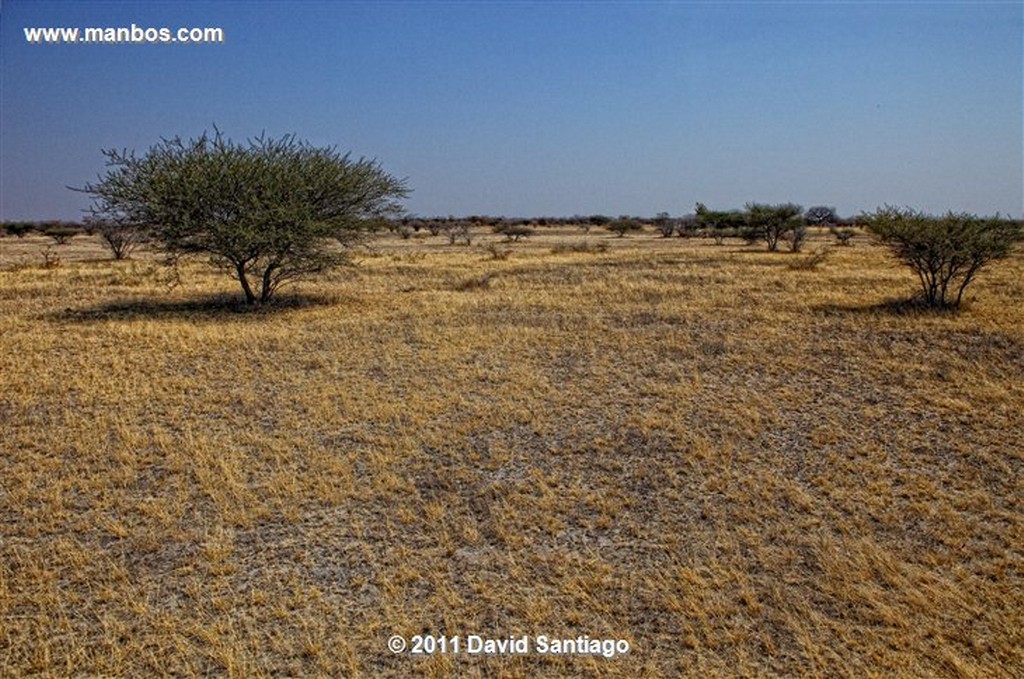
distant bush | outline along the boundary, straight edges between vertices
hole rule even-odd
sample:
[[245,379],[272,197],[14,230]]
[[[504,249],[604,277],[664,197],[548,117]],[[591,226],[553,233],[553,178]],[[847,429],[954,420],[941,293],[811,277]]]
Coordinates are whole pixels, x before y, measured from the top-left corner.
[[823,226],[836,224],[839,220],[835,208],[830,206],[815,206],[807,209],[803,216],[804,223],[810,226]]
[[36,229],[41,233],[53,239],[57,245],[63,245],[69,242],[75,236],[81,234],[83,230],[80,225],[70,222],[52,221],[54,222],[44,222]]
[[626,217],[622,217],[612,221],[606,225],[606,229],[615,233],[620,237],[624,237],[627,232],[637,232],[642,231],[642,225],[638,220]]
[[668,212],[660,212],[654,217],[653,224],[662,237],[667,238],[672,236],[676,229],[677,221],[670,216]]
[[450,246],[460,242],[466,245],[471,245],[472,238],[471,227],[471,223],[464,221],[450,221],[445,224],[443,229],[448,237]]
[[592,215],[584,221],[580,222],[580,227],[583,229],[585,233],[589,233],[591,226],[605,226],[613,220],[609,217],[604,215]]
[[856,234],[856,230],[849,227],[841,227],[833,225],[829,227],[830,232],[835,236],[839,245],[848,246],[850,241]]
[[717,211],[708,209],[705,204],[698,202],[695,208],[695,214],[692,221],[695,232],[714,238],[716,244],[721,245],[726,237],[734,237],[740,235],[740,231],[746,224],[745,216],[740,212],[735,210],[729,211]]
[[956,309],[960,307],[965,290],[981,270],[992,262],[1007,257],[1017,243],[1024,239],[1024,226],[1021,222],[998,217],[980,217],[971,214],[950,212],[941,217],[932,216],[910,209],[887,206],[865,216],[868,228],[898,259],[910,267],[920,279],[922,301],[929,307]]
[[534,234],[534,229],[526,225],[507,222],[503,222],[496,225],[492,228],[493,232],[504,235],[508,241],[514,241],[518,242],[520,239]]
[[511,254],[512,250],[506,247],[505,248],[501,247],[496,243],[490,243],[486,249],[490,254],[493,260],[507,260]]
[[708,235],[712,237],[716,245],[723,245],[726,238],[735,237],[739,236],[739,230],[732,228],[714,228],[707,231]]
[[808,234],[807,226],[802,223],[794,223],[790,228],[782,234],[781,239],[789,245],[790,252],[796,253],[801,251],[803,246],[806,241]]
[[47,246],[46,250],[42,253],[43,260],[43,269],[52,269],[59,268],[62,262],[60,257],[52,251],[52,246]]
[[5,222],[2,229],[0,229],[0,233],[5,232],[18,238],[22,238],[33,231],[36,227],[36,223],[24,221],[22,222]]
[[744,235],[748,242],[765,241],[770,252],[777,251],[779,242],[789,233],[791,242],[802,244],[803,238],[796,235],[797,231],[804,226],[801,217],[802,210],[801,206],[790,203],[773,205],[754,203],[747,203],[746,208],[746,223]]
[[676,234],[680,237],[684,238],[691,237],[698,235],[700,227],[696,214],[689,214],[675,220]]
[[86,231],[99,235],[103,243],[110,251],[115,260],[122,260],[130,258],[130,256],[146,239],[145,231],[133,225],[109,219],[91,219],[86,221],[85,226]]

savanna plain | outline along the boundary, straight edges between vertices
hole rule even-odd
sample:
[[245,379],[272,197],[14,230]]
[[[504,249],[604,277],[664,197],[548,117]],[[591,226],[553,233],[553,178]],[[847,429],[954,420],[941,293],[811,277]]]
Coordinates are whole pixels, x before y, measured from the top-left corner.
[[[824,262],[730,242],[547,229],[515,245],[481,232],[470,247],[448,245],[440,237],[383,235],[355,252],[355,266],[287,289],[278,303],[255,311],[239,308],[237,284],[198,261],[167,267],[151,252],[116,263],[88,236],[53,249],[62,261],[44,268],[45,236],[0,239],[0,676],[608,676],[1014,677],[1024,673],[1024,260],[1020,251],[981,274],[959,314],[917,312],[888,300],[912,295],[917,279],[861,233],[845,248],[816,232],[807,248],[832,248]],[[631,650],[618,655],[393,655],[386,643],[395,634],[625,638]]]

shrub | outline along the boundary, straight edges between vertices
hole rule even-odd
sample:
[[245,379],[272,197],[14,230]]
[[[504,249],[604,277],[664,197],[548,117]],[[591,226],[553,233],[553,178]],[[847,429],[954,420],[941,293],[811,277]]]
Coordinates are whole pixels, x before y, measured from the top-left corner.
[[35,223],[26,221],[24,222],[7,222],[3,225],[5,232],[18,238],[24,238],[29,233],[33,231],[36,227]]
[[56,221],[43,223],[39,228],[41,233],[53,239],[57,245],[63,245],[69,242],[73,237],[82,233],[81,227],[73,223]]
[[591,226],[606,226],[612,221],[611,218],[604,215],[592,215],[585,221],[580,223],[581,228],[583,229],[585,233],[589,233]]
[[518,242],[521,238],[529,236],[533,234],[535,230],[526,225],[503,222],[493,227],[493,232],[504,235],[508,241],[514,241]]
[[740,211],[717,211],[709,210],[705,204],[697,202],[692,224],[695,231],[713,237],[717,245],[721,245],[726,237],[733,237],[739,235],[746,222],[745,216]]
[[490,254],[492,260],[504,260],[508,259],[512,251],[508,248],[502,248],[496,243],[490,243],[486,249]]
[[997,215],[993,217],[980,217],[971,214],[950,212],[939,218],[907,208],[903,209],[886,206],[871,214],[865,215],[869,231],[891,250],[895,257],[910,267],[919,278],[922,299],[928,307],[959,309],[965,290],[983,268],[992,262],[1007,257],[1024,237],[1022,222],[1005,219]]
[[[767,243],[768,251],[775,252],[778,248],[778,244],[783,237],[803,226],[800,216],[802,211],[801,206],[790,203],[774,205],[749,203],[746,206],[746,231],[745,236],[750,243],[759,240],[763,240]],[[794,234],[791,242],[798,241]]]
[[146,237],[144,230],[138,228],[134,225],[110,219],[91,219],[86,222],[86,229],[100,236],[101,240],[110,251],[115,260],[122,260],[130,258],[131,253],[145,241]]
[[42,253],[43,260],[43,269],[54,269],[60,267],[62,262],[59,256],[52,252],[52,246],[47,246],[46,250]]
[[806,240],[808,235],[807,227],[802,223],[794,223],[791,228],[782,234],[782,239],[789,244],[790,252],[796,253],[801,251],[802,247]]
[[450,245],[454,245],[461,240],[466,246],[471,245],[472,237],[471,230],[471,226],[469,222],[459,221],[445,223],[444,230],[448,237]]
[[829,230],[836,238],[839,245],[848,246],[850,241],[856,234],[856,230],[849,227],[842,227],[842,228],[832,225]]
[[818,226],[833,225],[838,222],[838,217],[835,208],[830,206],[815,206],[807,209],[803,216],[804,223],[810,226]]
[[716,245],[723,245],[726,238],[738,236],[738,230],[731,228],[711,228],[707,233],[713,238]]
[[654,218],[653,223],[655,227],[661,235],[662,237],[667,238],[672,236],[676,229],[676,220],[672,219],[668,212],[660,212]]
[[620,237],[624,237],[626,233],[631,232],[642,231],[642,226],[638,220],[621,216],[619,219],[614,220],[607,224],[606,229],[615,233]]
[[700,226],[696,215],[692,214],[688,214],[676,220],[676,232],[678,236],[684,238],[698,235]]

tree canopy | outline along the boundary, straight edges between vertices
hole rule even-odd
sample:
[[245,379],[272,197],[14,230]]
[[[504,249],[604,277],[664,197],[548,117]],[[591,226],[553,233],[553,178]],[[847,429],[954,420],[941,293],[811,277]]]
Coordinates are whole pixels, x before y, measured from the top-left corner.
[[864,216],[870,230],[881,242],[889,247],[894,256],[911,268],[919,278],[923,303],[933,307],[958,309],[962,302],[964,291],[982,269],[992,262],[1009,256],[1017,244],[1024,239],[1024,225],[1019,221],[1002,218],[998,215],[991,217],[981,217],[971,214],[950,212],[940,218],[908,208],[886,206]]
[[210,254],[212,261],[230,272],[240,283],[247,303],[267,302],[284,283],[326,270],[345,261],[345,253],[338,248],[381,219],[402,213],[397,200],[409,194],[405,182],[385,173],[375,160],[354,159],[333,147],[319,148],[297,140],[293,134],[276,140],[262,135],[243,144],[230,141],[218,131],[185,141],[180,138],[164,139],[140,157],[129,151],[104,150],[108,169],[97,181],[79,189],[93,196],[92,216],[142,230],[171,254]]

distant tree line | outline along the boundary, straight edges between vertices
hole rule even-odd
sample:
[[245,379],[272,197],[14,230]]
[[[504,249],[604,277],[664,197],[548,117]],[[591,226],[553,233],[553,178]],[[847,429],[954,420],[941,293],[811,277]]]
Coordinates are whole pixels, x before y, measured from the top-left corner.
[[[62,246],[80,234],[98,236],[116,259],[124,259],[147,240],[172,253],[204,252],[235,273],[249,302],[267,301],[281,283],[324,270],[344,258],[318,244],[328,238],[344,244],[359,234],[387,229],[407,238],[420,231],[447,238],[449,244],[471,245],[475,233],[486,227],[512,244],[535,234],[539,228],[574,227],[588,232],[597,226],[622,238],[649,228],[662,237],[710,237],[719,245],[731,238],[764,245],[769,252],[801,252],[811,227],[826,229],[844,246],[858,233],[867,232],[914,272],[920,283],[919,300],[928,307],[960,309],[967,288],[990,263],[1008,257],[1024,238],[1024,222],[997,216],[987,217],[951,212],[940,216],[889,206],[853,217],[841,218],[832,206],[818,205],[805,209],[795,203],[747,203],[743,209],[713,210],[698,201],[693,213],[675,217],[664,211],[652,217],[589,215],[526,218],[482,215],[430,217],[400,214],[392,199],[404,196],[405,186],[368,160],[355,162],[331,149],[316,149],[288,137],[280,140],[259,139],[246,147],[217,137],[168,142],[142,159],[123,155],[110,156],[121,170],[111,172],[100,182],[84,189],[101,200],[85,221],[9,221],[0,223],[0,235],[22,238],[35,232]],[[201,204],[215,206],[214,212],[200,214],[176,198],[181,187],[187,194],[203,197]],[[137,197],[139,185],[168,194],[157,205],[164,215]],[[316,181],[322,184],[315,209],[293,196]],[[177,165],[186,161],[205,166],[206,178],[177,171]],[[259,175],[260,187],[239,189],[236,180],[247,173]],[[221,165],[228,161],[235,164],[226,175]],[[159,220],[157,229],[139,215]],[[238,223],[224,223],[225,214]],[[507,258],[507,249],[495,253]]]

